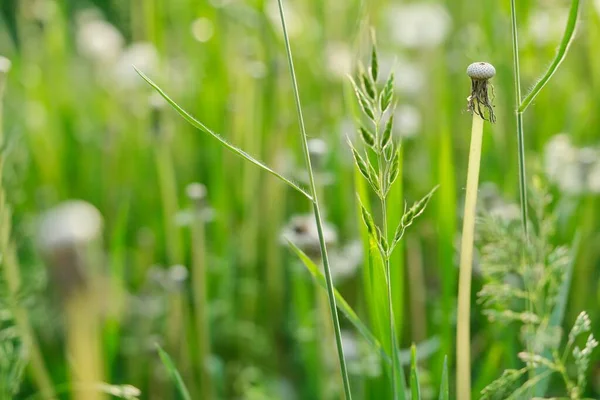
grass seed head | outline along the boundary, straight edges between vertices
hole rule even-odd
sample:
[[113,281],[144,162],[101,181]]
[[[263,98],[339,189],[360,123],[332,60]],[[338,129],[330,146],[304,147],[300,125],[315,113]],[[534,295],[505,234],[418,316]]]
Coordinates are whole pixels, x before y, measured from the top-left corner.
[[[482,119],[487,120],[493,123],[496,119],[493,110],[493,106],[492,102],[493,98],[493,88],[488,80],[495,76],[496,72],[495,68],[490,64],[486,62],[476,62],[468,66],[467,70],[467,74],[471,79],[472,82],[471,93],[467,100],[468,102],[468,110],[480,116]],[[485,111],[485,110],[487,110],[487,117]]]

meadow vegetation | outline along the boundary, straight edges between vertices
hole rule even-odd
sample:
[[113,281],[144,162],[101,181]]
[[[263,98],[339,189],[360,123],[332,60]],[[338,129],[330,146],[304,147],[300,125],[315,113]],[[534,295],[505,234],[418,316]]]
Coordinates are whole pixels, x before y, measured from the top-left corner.
[[[600,325],[600,214],[600,1],[565,0],[488,2],[469,0],[403,1],[235,0],[1,0],[0,15],[0,400],[9,399],[291,399],[600,399],[600,354],[594,334]],[[484,82],[465,75],[466,67],[481,60],[493,64],[495,76]]]

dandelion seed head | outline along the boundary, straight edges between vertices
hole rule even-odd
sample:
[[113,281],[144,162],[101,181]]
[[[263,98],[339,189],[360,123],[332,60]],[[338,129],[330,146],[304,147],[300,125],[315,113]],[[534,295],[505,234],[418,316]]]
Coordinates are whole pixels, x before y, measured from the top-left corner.
[[494,66],[486,62],[476,62],[471,64],[467,68],[467,75],[472,79],[482,80],[486,80],[490,79],[495,76],[496,72]]
[[124,44],[124,39],[119,30],[111,24],[100,18],[96,12],[81,12],[77,17],[77,29],[76,34],[77,48],[80,54],[94,62],[105,65],[115,62],[120,55]]
[[99,237],[102,226],[102,218],[100,213],[92,204],[79,200],[73,200],[61,204],[50,210],[45,213],[40,220],[38,242],[43,251],[51,251],[65,246],[72,247],[86,244],[94,240]]

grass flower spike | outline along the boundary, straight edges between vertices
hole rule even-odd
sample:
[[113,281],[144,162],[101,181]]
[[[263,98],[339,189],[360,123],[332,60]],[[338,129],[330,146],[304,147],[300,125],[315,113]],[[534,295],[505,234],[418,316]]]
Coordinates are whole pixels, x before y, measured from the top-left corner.
[[[467,75],[472,79],[472,87],[470,96],[468,98],[468,109],[469,111],[478,115],[483,119],[494,123],[496,118],[493,109],[492,101],[493,99],[493,88],[488,81],[497,74],[494,66],[486,62],[476,62],[468,66],[467,71]],[[488,117],[486,119],[485,110],[487,110]]]
[[471,396],[470,361],[470,313],[471,283],[475,221],[477,196],[483,134],[483,123],[486,118],[482,108],[488,110],[488,121],[494,122],[495,118],[489,96],[488,87],[488,80],[495,75],[495,69],[490,63],[478,62],[467,67],[467,74],[472,80],[472,87],[471,94],[468,98],[469,110],[473,115],[470,152],[469,156],[462,237],[461,242],[459,286],[458,295],[457,346],[456,350],[457,358],[457,398],[463,400],[470,400]]

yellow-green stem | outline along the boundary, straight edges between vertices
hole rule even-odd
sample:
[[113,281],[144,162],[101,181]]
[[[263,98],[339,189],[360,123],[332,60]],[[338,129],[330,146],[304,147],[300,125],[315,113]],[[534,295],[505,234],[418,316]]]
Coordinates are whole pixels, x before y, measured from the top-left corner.
[[205,246],[205,239],[204,222],[198,216],[192,225],[192,280],[194,300],[194,307],[196,327],[196,333],[198,340],[198,360],[200,372],[200,382],[202,397],[208,399],[212,398],[212,387],[208,364],[211,351],[210,346],[210,333],[208,316],[207,297]]
[[471,143],[469,156],[463,225],[461,245],[458,301],[457,338],[456,352],[457,356],[457,371],[456,375],[457,391],[457,399],[464,400],[470,400],[471,396],[470,345],[470,307],[473,252],[477,196],[483,134],[483,119],[474,112],[471,136]]

